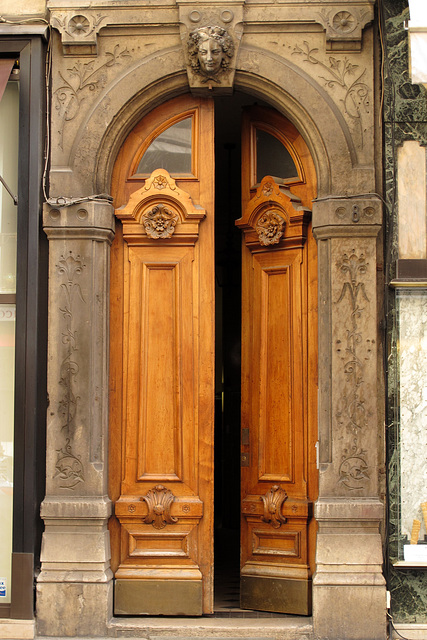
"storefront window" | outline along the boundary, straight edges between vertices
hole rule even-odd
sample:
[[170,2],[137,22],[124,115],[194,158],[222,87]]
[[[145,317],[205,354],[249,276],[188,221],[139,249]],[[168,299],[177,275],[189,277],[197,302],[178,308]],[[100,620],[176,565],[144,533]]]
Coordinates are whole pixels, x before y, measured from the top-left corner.
[[[0,529],[0,603],[10,603],[11,599],[12,513],[13,507],[13,455],[14,421],[15,331],[16,303],[16,273],[17,207],[8,191],[2,184],[0,190],[0,409],[0,511],[2,522]],[[0,174],[13,194],[17,194],[18,170],[18,143],[19,83],[11,80],[7,85],[0,103]]]

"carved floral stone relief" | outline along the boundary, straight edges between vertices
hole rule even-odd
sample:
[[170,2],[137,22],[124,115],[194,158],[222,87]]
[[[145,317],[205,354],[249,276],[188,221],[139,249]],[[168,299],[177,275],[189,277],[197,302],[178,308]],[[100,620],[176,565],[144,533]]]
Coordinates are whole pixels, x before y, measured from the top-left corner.
[[86,266],[80,255],[74,255],[71,250],[66,256],[62,255],[57,265],[57,272],[62,278],[60,289],[62,297],[62,303],[59,309],[62,319],[61,340],[65,353],[61,363],[59,384],[62,390],[57,412],[61,421],[61,433],[66,441],[57,451],[57,458],[54,477],[61,488],[72,489],[85,480],[83,468],[80,458],[73,453],[72,441],[76,428],[75,420],[78,403],[80,399],[74,392],[74,384],[79,372],[78,356],[79,346],[78,330],[74,328],[75,310],[75,302],[77,298],[85,305],[85,301],[78,280]]
[[362,32],[364,28],[369,22],[373,20],[373,7],[367,5],[360,7],[349,5],[340,8],[336,7],[332,9],[323,9],[318,14],[319,21],[324,27],[326,31],[327,49],[330,50],[349,51],[360,50],[362,46]]
[[366,127],[365,119],[371,114],[370,90],[366,80],[367,70],[361,68],[359,64],[352,63],[348,57],[329,56],[328,64],[320,60],[319,48],[311,48],[308,42],[304,41],[302,46],[296,44],[293,49],[292,54],[300,57],[303,62],[317,67],[318,73],[318,78],[331,93],[336,102],[348,120],[357,138],[362,149],[364,145],[364,134]]
[[339,471],[339,483],[349,491],[363,489],[370,477],[367,459],[367,450],[363,448],[363,440],[367,430],[366,385],[366,364],[375,348],[375,339],[364,338],[362,326],[364,315],[370,302],[366,292],[364,278],[367,274],[369,265],[363,253],[358,254],[354,251],[344,254],[336,267],[346,276],[336,305],[340,306],[345,305],[341,317],[345,318],[342,335],[344,339],[337,339],[335,345],[336,351],[342,363],[344,383],[335,417],[343,435],[344,445]]
[[126,47],[117,44],[112,51],[106,51],[104,60],[98,58],[87,62],[77,59],[73,65],[68,67],[65,71],[58,71],[58,86],[53,93],[53,102],[57,115],[58,146],[63,150],[63,137],[66,124],[74,120],[80,111],[82,105],[93,92],[97,92],[108,83],[108,70],[112,67],[122,64],[124,60],[132,57]]
[[79,40],[84,37],[90,36],[98,31],[102,22],[106,19],[106,16],[99,13],[82,15],[84,14],[64,15],[59,13],[52,16],[52,25],[60,30],[63,38],[67,36],[73,40]]

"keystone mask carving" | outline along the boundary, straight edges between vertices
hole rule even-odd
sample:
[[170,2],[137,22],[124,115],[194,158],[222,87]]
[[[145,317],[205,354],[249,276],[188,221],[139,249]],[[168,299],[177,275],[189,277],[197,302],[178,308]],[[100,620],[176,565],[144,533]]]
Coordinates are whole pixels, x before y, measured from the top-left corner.
[[228,69],[232,58],[234,54],[234,44],[232,38],[224,28],[216,26],[207,26],[196,29],[190,33],[188,44],[188,49],[190,64],[193,72],[202,76],[202,83],[213,81],[219,84],[222,83],[218,76],[224,71]]

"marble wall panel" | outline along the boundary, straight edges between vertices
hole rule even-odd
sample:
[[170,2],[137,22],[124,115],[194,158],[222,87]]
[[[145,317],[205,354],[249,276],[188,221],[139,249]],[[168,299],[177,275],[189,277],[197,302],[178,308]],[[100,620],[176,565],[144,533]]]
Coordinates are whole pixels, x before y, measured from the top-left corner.
[[399,356],[400,370],[399,396],[400,400],[400,465],[401,487],[401,516],[400,523],[401,535],[410,537],[414,518],[421,522],[420,540],[427,532],[420,504],[427,501],[427,389],[426,385],[427,369],[427,291],[410,291],[400,290],[398,294]]
[[[387,240],[385,272],[387,283],[395,277],[395,261],[399,257],[398,240],[397,148],[404,140],[416,140],[422,145],[427,144],[427,94],[424,86],[411,83],[409,73],[408,44],[408,34],[404,26],[409,17],[408,0],[383,0],[382,5],[385,62],[384,123],[384,182],[386,203],[385,230]],[[385,314],[387,326],[388,366],[387,446],[388,466],[388,551],[389,561],[387,571],[388,588],[391,592],[391,613],[395,622],[427,623],[427,589],[424,571],[394,568],[394,563],[399,560],[402,544],[401,515],[401,460],[400,447],[399,362],[398,355],[399,333],[396,312],[395,291],[390,289],[385,301]]]

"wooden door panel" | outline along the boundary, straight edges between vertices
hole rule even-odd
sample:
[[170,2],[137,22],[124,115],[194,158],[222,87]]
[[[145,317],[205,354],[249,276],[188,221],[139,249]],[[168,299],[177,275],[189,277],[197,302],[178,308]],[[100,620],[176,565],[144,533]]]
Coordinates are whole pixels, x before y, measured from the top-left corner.
[[[115,574],[115,612],[121,614],[201,615],[212,611],[213,601],[213,340],[213,263],[213,105],[211,101],[183,96],[149,114],[134,130],[120,151],[113,180],[116,190],[118,233],[112,251],[112,310],[120,316],[111,318],[111,351],[113,370],[111,385],[111,494],[115,504],[115,514],[111,523],[113,567]],[[144,150],[157,134],[184,117],[192,117],[192,173],[174,179],[161,167],[148,177],[135,175],[135,168]],[[199,152],[203,132],[204,155]]]
[[[134,380],[136,388],[132,388],[127,407],[128,438],[137,443],[136,450],[130,451],[122,491],[133,493],[138,482],[182,482],[194,487],[195,451],[195,428],[194,403],[188,401],[194,395],[192,372],[195,368],[193,345],[193,247],[175,247],[162,249],[160,262],[158,248],[129,247],[129,288],[132,293],[132,303],[129,309],[129,345],[128,378]],[[192,458],[184,457],[184,452],[193,452]]]
[[[303,483],[299,451],[302,439],[301,427],[303,423],[301,412],[302,384],[301,355],[302,349],[300,328],[301,322],[301,280],[300,273],[302,262],[301,250],[290,252],[278,251],[253,255],[254,298],[251,307],[253,318],[250,322],[254,328],[253,353],[259,352],[259,376],[253,381],[259,388],[253,390],[253,396],[259,399],[259,427],[257,439],[253,438],[253,456],[258,459],[258,469],[253,465],[254,475],[253,482],[276,482]],[[255,434],[255,430],[250,428],[250,433]]]
[[[243,217],[235,223],[243,230],[242,253],[242,363],[241,566],[241,607],[288,613],[309,614],[311,610],[311,581],[315,528],[312,523],[313,500],[316,496],[315,455],[316,378],[313,374],[316,366],[315,333],[310,325],[317,322],[316,308],[312,305],[316,294],[315,263],[310,225],[311,213],[308,206],[315,194],[314,171],[309,154],[301,137],[284,117],[268,108],[256,107],[246,111],[243,125],[242,148],[247,157],[242,166]],[[276,135],[294,160],[294,177],[274,178],[266,175],[257,185],[257,129]],[[308,335],[315,339],[308,345]]]

